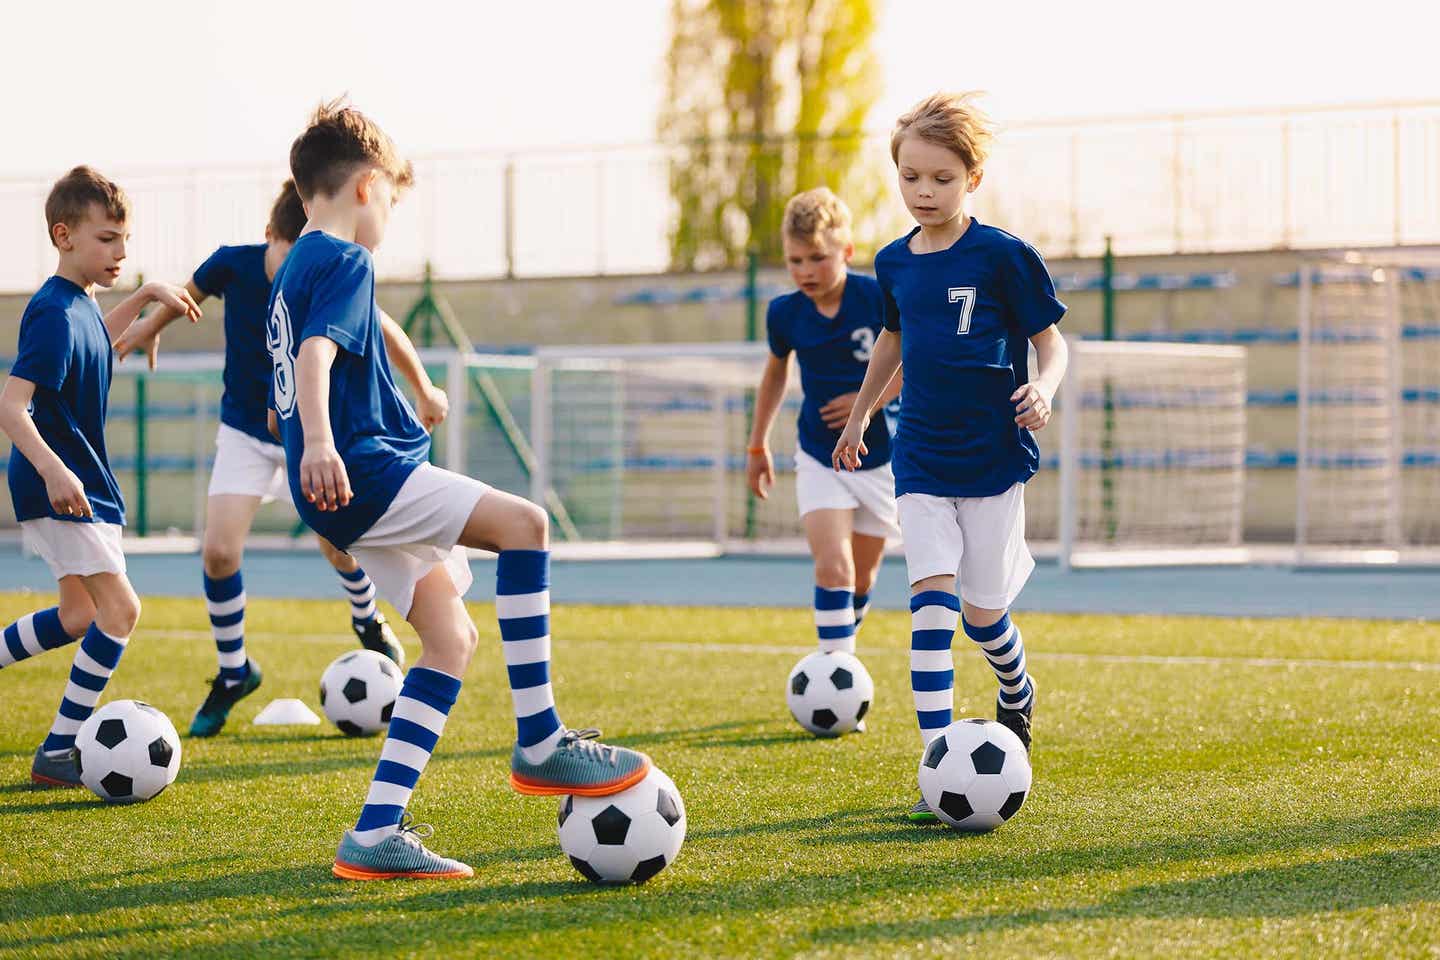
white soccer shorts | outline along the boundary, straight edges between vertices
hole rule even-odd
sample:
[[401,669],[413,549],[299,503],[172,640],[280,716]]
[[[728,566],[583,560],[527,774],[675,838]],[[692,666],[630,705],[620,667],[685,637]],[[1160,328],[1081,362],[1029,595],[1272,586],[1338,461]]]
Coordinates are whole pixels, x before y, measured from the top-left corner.
[[223,424],[217,430],[215,459],[207,496],[228,495],[259,496],[264,504],[279,500],[287,503],[292,502],[288,484],[284,448],[278,445],[265,443],[233,427]]
[[44,560],[57,580],[66,576],[90,576],[104,573],[123,574],[127,571],[122,546],[122,529],[120,524],[64,521],[46,517],[20,522],[24,548]]
[[894,540],[900,537],[901,532],[897,517],[893,473],[889,464],[861,471],[839,471],[802,451],[797,451],[795,458],[797,503],[801,517],[812,511],[824,509],[846,509],[854,511],[853,530],[860,534]]
[[1024,484],[1018,483],[1005,492],[992,497],[950,498],[910,493],[898,498],[898,511],[910,584],[933,576],[954,575],[958,580],[958,591],[963,600],[978,608],[1007,609],[1014,602],[1035,567],[1025,539]]
[[458,594],[463,596],[473,582],[465,547],[457,545],[474,506],[491,488],[483,482],[424,463],[411,473],[382,517],[347,549],[373,580],[378,595],[389,602],[408,619],[416,585],[438,565],[444,565]]

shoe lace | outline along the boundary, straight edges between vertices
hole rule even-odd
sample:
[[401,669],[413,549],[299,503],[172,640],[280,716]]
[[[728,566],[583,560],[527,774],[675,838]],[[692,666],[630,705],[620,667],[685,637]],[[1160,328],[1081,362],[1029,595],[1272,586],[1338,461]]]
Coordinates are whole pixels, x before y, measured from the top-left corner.
[[599,742],[601,731],[597,728],[587,728],[579,730],[568,730],[563,734],[558,748],[576,752],[586,759],[601,762],[607,762],[613,766],[617,765],[618,755],[617,748]]
[[396,835],[404,842],[413,846],[423,847],[423,840],[428,839],[433,836],[434,829],[432,825],[427,823],[416,823],[411,815],[407,812],[402,813],[402,818]]

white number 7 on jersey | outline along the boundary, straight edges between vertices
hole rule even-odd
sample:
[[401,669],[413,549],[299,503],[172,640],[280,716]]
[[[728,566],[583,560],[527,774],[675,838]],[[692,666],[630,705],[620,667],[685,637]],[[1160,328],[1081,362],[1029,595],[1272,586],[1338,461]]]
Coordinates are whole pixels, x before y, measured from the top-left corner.
[[948,296],[950,304],[961,303],[961,309],[957,335],[969,334],[972,316],[977,294],[976,287],[953,287],[948,289]]

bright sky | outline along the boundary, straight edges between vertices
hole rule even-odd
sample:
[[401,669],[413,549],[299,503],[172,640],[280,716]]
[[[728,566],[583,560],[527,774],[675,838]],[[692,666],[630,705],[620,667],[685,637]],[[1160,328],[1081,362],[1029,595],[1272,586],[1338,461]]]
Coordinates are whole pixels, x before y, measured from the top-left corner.
[[[72,0],[9,5],[0,39],[0,87],[6,91],[0,177],[35,176],[46,180],[81,160],[107,169],[274,164],[318,99],[345,91],[413,154],[527,146],[637,142],[652,138],[668,29],[669,0],[550,3],[340,0],[147,0],[129,5]],[[902,108],[937,88],[985,88],[994,116],[1007,125],[1042,118],[1440,98],[1440,70],[1435,69],[1440,4],[1369,0],[1361,6],[1226,0],[1188,4],[1116,2],[967,4],[946,0],[884,0],[878,45],[886,88],[870,127],[884,130]]]

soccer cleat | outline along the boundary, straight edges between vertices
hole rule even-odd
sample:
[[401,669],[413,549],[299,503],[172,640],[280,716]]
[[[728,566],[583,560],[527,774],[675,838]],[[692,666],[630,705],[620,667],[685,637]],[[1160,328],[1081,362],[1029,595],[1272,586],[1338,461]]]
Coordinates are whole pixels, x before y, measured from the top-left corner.
[[922,797],[905,813],[905,819],[915,823],[936,823],[940,820]]
[[33,783],[47,787],[82,787],[77,759],[78,754],[73,748],[53,755],[46,753],[42,748],[37,749],[32,763],[31,778]]
[[407,878],[416,879],[451,879],[472,877],[474,872],[471,867],[459,861],[443,857],[427,849],[421,841],[433,835],[433,828],[428,824],[415,824],[406,813],[396,833],[369,847],[356,842],[352,831],[347,830],[343,836],[331,872],[341,879],[364,881]]
[[650,770],[651,760],[644,753],[599,742],[600,730],[592,728],[580,730],[565,730],[554,750],[547,759],[537,764],[527,761],[517,743],[512,753],[510,782],[515,791],[529,795],[605,796],[620,792],[640,782]]
[[189,736],[205,738],[218,734],[225,725],[229,712],[239,700],[253,692],[261,685],[262,675],[257,663],[248,659],[249,672],[244,680],[234,685],[227,685],[218,675],[212,679],[210,692],[193,718],[189,731]]
[[1036,697],[1036,691],[1033,679],[1030,680],[1031,693],[1030,698],[1022,709],[1014,710],[1006,708],[997,699],[996,716],[997,721],[1015,733],[1029,754],[1032,740],[1031,727],[1031,719]]
[[352,620],[352,626],[361,644],[365,649],[377,652],[387,657],[403,670],[405,663],[405,655],[404,650],[382,613],[377,612],[373,618],[364,622]]

